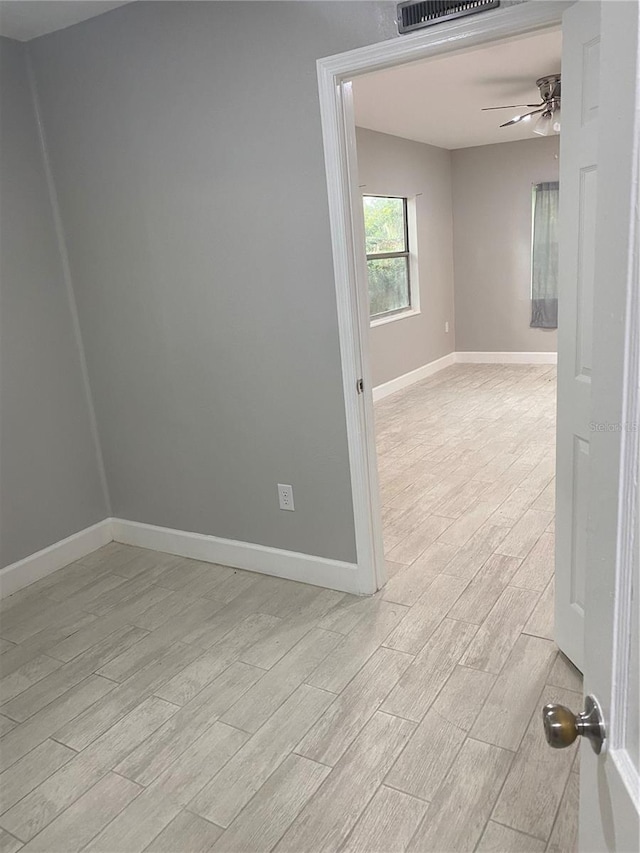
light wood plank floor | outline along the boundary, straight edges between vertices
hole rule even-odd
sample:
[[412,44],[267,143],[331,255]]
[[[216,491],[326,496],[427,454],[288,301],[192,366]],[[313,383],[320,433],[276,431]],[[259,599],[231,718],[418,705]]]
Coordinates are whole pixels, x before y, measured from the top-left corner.
[[393,853],[404,851],[573,851],[575,844],[578,786],[575,750],[553,751],[544,746],[539,713],[547,700],[580,707],[581,677],[557,651],[552,638],[554,369],[546,366],[456,366],[376,404],[385,538],[390,578],[385,590],[367,599],[112,543],[0,603],[0,758],[0,851],[263,851]]

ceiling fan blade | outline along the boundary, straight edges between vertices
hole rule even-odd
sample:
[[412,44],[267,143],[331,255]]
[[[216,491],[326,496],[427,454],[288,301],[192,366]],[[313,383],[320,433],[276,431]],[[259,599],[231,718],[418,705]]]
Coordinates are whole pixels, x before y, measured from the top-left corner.
[[542,106],[544,102],[542,102],[535,104],[525,104],[513,105],[501,106],[486,108],[482,108],[481,111],[485,111],[503,109],[509,109],[521,107],[537,107]]
[[499,126],[501,127],[505,127],[513,125],[535,114],[540,113],[545,111],[546,107],[535,110],[524,115],[518,116],[507,122]]

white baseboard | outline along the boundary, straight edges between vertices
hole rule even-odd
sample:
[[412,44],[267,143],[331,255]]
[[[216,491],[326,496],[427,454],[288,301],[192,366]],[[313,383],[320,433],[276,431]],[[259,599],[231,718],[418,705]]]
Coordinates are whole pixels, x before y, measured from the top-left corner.
[[557,352],[465,352],[457,351],[446,355],[415,370],[409,372],[373,388],[373,398],[374,402],[379,400],[422,380],[455,363],[518,364],[557,364]]
[[189,558],[233,567],[356,594],[360,591],[356,564],[338,561],[311,555],[207,535],[118,519],[112,519],[113,540],[121,543],[156,550]]
[[485,363],[489,364],[493,363],[506,364],[557,364],[557,352],[461,352],[459,350],[456,354],[456,363]]
[[0,570],[0,599],[8,596],[113,541],[194,559],[233,567],[356,594],[361,594],[357,565],[321,557],[201,534],[118,519],[109,518]]
[[452,352],[436,360],[387,382],[373,388],[373,398],[374,402],[390,395],[430,376],[445,368],[454,364],[456,360],[456,353]]
[[23,559],[0,569],[0,599],[8,596],[88,554],[112,540],[111,519],[105,519]]

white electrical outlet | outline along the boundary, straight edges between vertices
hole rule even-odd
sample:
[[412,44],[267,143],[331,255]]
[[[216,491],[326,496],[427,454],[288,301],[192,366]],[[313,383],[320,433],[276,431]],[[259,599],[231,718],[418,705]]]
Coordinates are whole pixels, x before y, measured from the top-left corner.
[[294,505],[293,490],[292,485],[283,484],[278,484],[279,506],[281,510],[294,511],[295,509]]
[[449,331],[449,323],[447,320],[445,323],[445,333],[448,333]]

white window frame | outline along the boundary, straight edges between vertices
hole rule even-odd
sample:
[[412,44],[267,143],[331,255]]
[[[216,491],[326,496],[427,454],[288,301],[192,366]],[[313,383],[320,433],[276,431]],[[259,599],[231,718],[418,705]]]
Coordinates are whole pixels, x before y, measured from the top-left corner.
[[389,312],[370,319],[370,327],[374,328],[421,314],[418,252],[417,205],[417,196],[405,196],[392,193],[364,193],[363,196],[374,196],[390,198],[403,198],[406,203],[406,220],[409,275],[409,296],[410,304],[408,308],[393,312]]

